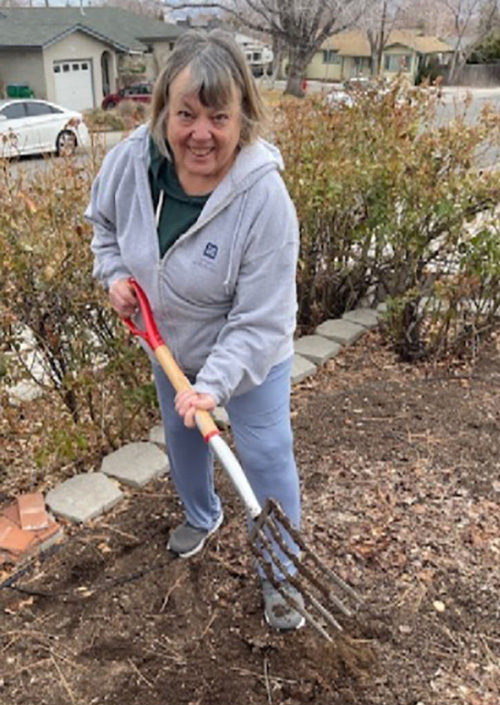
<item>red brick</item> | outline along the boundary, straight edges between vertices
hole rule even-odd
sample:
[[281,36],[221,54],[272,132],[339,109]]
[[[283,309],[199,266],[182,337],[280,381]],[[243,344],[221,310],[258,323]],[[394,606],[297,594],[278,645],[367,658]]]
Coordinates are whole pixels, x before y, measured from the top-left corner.
[[5,517],[19,528],[21,528],[21,524],[20,520],[19,509],[17,501],[16,501],[10,505],[9,505],[1,510],[0,515]]
[[39,530],[32,532],[36,539],[37,544],[43,544],[55,535],[60,534],[62,535],[63,531],[62,527],[48,515],[48,527],[45,529]]
[[13,523],[3,516],[0,519],[0,550],[7,551],[15,555],[25,554],[35,540],[35,536],[33,532],[21,530]]
[[20,521],[22,530],[35,530],[46,529],[49,524],[49,517],[46,511],[43,494],[39,493],[31,493],[18,496],[17,501],[19,509]]
[[19,564],[46,550],[63,535],[63,528],[46,512],[46,527],[35,530],[22,530],[21,525],[21,519],[18,500],[0,510],[0,565],[4,563]]

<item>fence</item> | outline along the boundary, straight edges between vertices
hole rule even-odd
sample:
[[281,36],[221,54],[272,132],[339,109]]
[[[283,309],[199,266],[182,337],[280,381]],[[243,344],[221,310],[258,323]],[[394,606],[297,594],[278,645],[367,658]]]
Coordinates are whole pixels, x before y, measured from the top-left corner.
[[452,83],[458,86],[489,87],[500,86],[500,64],[467,64],[459,71]]

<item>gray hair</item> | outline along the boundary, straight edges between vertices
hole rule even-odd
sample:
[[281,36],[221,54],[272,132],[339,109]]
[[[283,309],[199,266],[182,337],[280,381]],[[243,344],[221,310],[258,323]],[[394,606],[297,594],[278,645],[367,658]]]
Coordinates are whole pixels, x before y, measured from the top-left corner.
[[189,67],[191,76],[189,92],[197,96],[203,106],[222,110],[230,103],[235,87],[238,91],[241,101],[242,120],[240,145],[244,146],[254,141],[260,135],[266,116],[266,111],[252,75],[243,53],[234,39],[229,33],[219,30],[214,30],[207,34],[200,31],[190,30],[183,34],[177,41],[173,50],[155,83],[152,102],[151,134],[161,152],[169,158],[165,132],[165,127],[169,109],[169,91],[171,83],[185,68]]

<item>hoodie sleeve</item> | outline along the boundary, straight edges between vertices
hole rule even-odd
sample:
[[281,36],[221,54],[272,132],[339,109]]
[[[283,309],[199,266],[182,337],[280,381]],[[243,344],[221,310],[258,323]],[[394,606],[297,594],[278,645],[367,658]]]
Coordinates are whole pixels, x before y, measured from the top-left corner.
[[249,389],[262,383],[277,360],[277,352],[288,348],[292,354],[297,305],[296,300],[296,272],[299,241],[297,220],[294,207],[280,179],[281,187],[278,193],[270,193],[249,234],[247,247],[241,263],[232,307],[212,351],[197,376],[194,387],[198,392],[211,394],[219,405],[226,403],[238,386]]
[[93,275],[108,289],[116,280],[129,277],[130,273],[123,262],[118,241],[116,225],[116,194],[120,180],[119,175],[123,172],[123,168],[116,168],[122,160],[118,158],[121,154],[115,149],[106,156],[101,169],[92,186],[90,203],[85,213],[85,218],[93,225],[94,233],[91,243],[91,248],[94,255],[94,262]]

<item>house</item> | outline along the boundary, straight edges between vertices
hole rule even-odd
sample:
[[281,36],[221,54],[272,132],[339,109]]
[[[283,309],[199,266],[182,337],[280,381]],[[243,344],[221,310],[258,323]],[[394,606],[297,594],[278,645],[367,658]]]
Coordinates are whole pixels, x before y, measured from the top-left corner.
[[[306,78],[327,81],[343,81],[354,77],[371,76],[371,49],[365,30],[351,30],[334,35],[325,41],[308,66]],[[414,82],[419,70],[432,59],[436,59],[441,63],[446,63],[447,58],[453,53],[453,48],[436,37],[420,35],[416,30],[394,30],[390,33],[383,51],[381,71],[382,75],[389,78],[398,74],[403,74]]]
[[114,7],[65,8],[0,8],[0,85],[4,91],[9,84],[29,84],[36,97],[43,98],[73,109],[82,110],[100,106],[103,97],[114,91],[125,81],[153,79],[178,38],[185,30],[180,27]]

